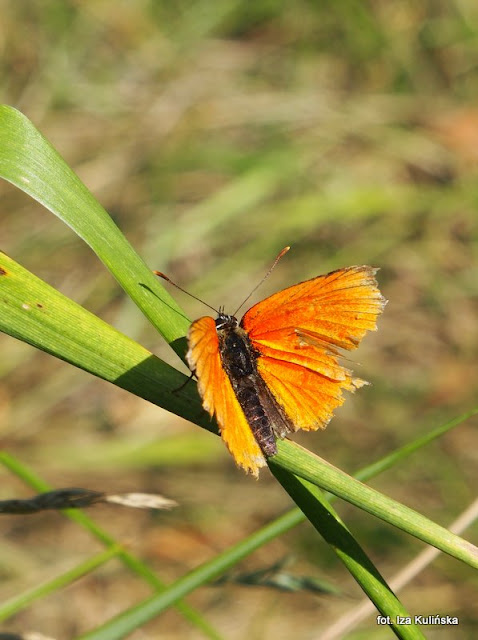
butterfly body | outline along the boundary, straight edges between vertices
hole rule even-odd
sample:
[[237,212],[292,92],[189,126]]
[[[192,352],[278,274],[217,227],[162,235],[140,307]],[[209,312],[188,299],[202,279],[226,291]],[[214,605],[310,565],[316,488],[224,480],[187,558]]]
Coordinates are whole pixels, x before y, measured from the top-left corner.
[[257,360],[261,355],[254,347],[247,333],[239,324],[236,317],[220,314],[215,322],[219,343],[219,350],[222,366],[228,377],[237,400],[243,412],[253,434],[262,452],[268,457],[277,454],[276,437],[284,437],[287,432],[291,430],[288,420],[259,374],[257,368]]
[[206,316],[194,321],[189,329],[187,361],[198,380],[198,387],[205,409],[216,417],[222,437],[239,466],[257,476],[259,467],[264,466],[267,458],[277,453],[276,439],[298,429],[313,430],[326,427],[335,409],[344,402],[342,390],[353,391],[367,383],[352,376],[350,371],[339,364],[340,349],[355,350],[366,331],[376,329],[376,318],[386,304],[378,289],[374,275],[376,270],[366,265],[344,268],[289,287],[256,304],[246,312],[240,323],[234,316],[219,312],[217,319]]

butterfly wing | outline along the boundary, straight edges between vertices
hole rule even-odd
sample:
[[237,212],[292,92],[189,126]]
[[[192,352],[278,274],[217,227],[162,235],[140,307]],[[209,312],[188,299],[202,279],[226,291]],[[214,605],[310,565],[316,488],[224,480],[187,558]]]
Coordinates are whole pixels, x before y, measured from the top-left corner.
[[214,319],[210,317],[202,317],[191,324],[188,336],[189,349],[186,356],[188,363],[198,380],[198,389],[203,401],[203,406],[210,414],[215,416],[219,426],[222,437],[237,464],[257,477],[259,468],[266,464],[264,457],[254,437],[222,365],[219,350],[219,343]]
[[378,289],[374,275],[376,270],[367,266],[355,266],[338,270],[298,284],[277,293],[252,307],[243,317],[241,325],[249,335],[253,346],[260,355],[257,362],[258,371],[276,400],[283,408],[296,429],[313,429],[324,428],[332,416],[334,409],[343,403],[343,389],[352,391],[366,383],[358,379],[354,379],[350,371],[339,364],[339,349],[351,350],[356,348],[367,331],[376,329],[376,318],[383,308],[385,302]]

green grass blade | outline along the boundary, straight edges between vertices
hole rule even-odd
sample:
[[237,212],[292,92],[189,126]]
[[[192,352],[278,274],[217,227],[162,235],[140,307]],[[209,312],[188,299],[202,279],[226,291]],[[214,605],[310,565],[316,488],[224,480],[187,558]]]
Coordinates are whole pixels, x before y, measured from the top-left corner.
[[26,270],[4,254],[0,254],[0,330],[127,390],[174,413],[181,415],[210,429],[215,428],[202,410],[195,384],[188,384],[179,393],[172,393],[185,382],[185,376],[159,359],[143,347],[60,293]]
[[376,462],[366,466],[354,475],[355,478],[364,481],[393,466],[410,455],[439,437],[440,437],[466,420],[471,417],[478,414],[478,408],[475,408],[442,424],[421,436],[397,449]]
[[[99,631],[101,635],[95,635],[96,631],[89,632],[82,640],[104,640],[123,637],[139,626],[156,616],[173,604],[178,599],[202,585],[204,581],[209,581],[216,577],[213,566],[213,570],[205,570],[200,574],[190,575],[188,580],[181,579],[167,589],[161,598],[150,599],[125,612],[121,616],[108,621]],[[236,546],[233,551],[235,558],[231,565],[226,564],[225,570],[229,568],[263,545],[271,541],[304,521],[306,517],[299,508],[293,508],[288,512],[260,529]],[[389,468],[412,453],[420,447],[437,437],[466,419],[476,412],[469,412],[433,430],[425,436],[421,436],[411,443],[405,446],[399,456],[387,456],[356,473],[363,480],[369,479],[383,470]],[[331,499],[337,499],[333,494]],[[388,602],[393,603],[391,598]]]
[[90,573],[110,560],[110,559],[118,556],[121,549],[120,545],[112,545],[106,550],[92,557],[73,568],[54,578],[22,593],[0,604],[0,621],[4,621],[28,606],[36,600],[55,592],[65,587],[84,576]]
[[[184,381],[184,376],[158,359],[142,347],[60,294],[11,260],[2,255],[0,285],[2,292],[0,329],[112,382],[134,393],[207,428],[213,428],[205,413],[201,409],[195,385],[188,385],[179,393],[171,393]],[[478,561],[475,548],[422,516],[358,482],[305,450],[288,442],[280,442],[278,455],[273,462],[368,511],[450,554],[475,566]],[[329,485],[323,484],[328,477]]]
[[165,290],[135,251],[107,213],[52,146],[23,114],[11,107],[3,105],[0,109],[0,176],[12,183],[42,204],[72,228],[94,251],[145,315],[182,358],[185,348],[183,337],[187,330],[189,322],[175,301]]
[[[366,467],[356,473],[356,477],[365,480],[369,479],[396,464],[418,449],[478,412],[478,410],[473,410],[441,425],[406,445],[394,455],[389,455]],[[294,508],[254,533],[241,543],[244,553],[235,553],[235,563],[239,561],[259,548],[306,520],[304,513],[298,508]],[[166,601],[157,601],[152,605],[147,601],[147,612],[134,611],[135,621],[139,615],[143,623],[159,614],[169,606],[176,604],[181,607],[187,607],[177,600],[203,584],[200,580],[191,580],[185,583],[181,583],[178,590],[176,583],[167,588],[163,595]],[[37,491],[48,491],[51,487],[42,481],[31,471],[8,454],[2,453],[0,459],[3,463]],[[87,515],[78,510],[67,510],[66,515],[83,526],[105,544],[114,544],[114,540],[94,523]],[[122,550],[120,556],[127,565],[154,585],[158,587],[162,586],[154,574],[137,559],[126,551]],[[110,624],[115,627],[118,623],[116,618],[103,625],[104,637],[108,637]],[[212,579],[207,571],[202,573],[206,580]],[[130,621],[126,620],[121,623],[120,627],[129,626]],[[175,597],[166,596],[173,587]],[[337,499],[332,494],[331,499]],[[127,610],[122,616],[127,616]]]
[[290,512],[254,534],[234,545],[214,558],[181,577],[163,593],[147,599],[112,619],[103,625],[88,633],[81,636],[81,640],[117,640],[125,637],[136,629],[161,613],[180,599],[197,588],[215,579],[253,552],[257,548],[276,537],[285,527],[289,528],[296,523],[301,514]]
[[[127,567],[148,583],[157,591],[161,591],[167,588],[164,582],[143,562],[120,545],[118,549],[118,544],[114,538],[100,527],[96,522],[80,509],[65,509],[62,513],[67,517],[81,526],[109,549],[114,549],[118,558]],[[39,492],[49,491],[53,488],[45,482],[28,467],[6,452],[0,451],[0,463],[31,487]],[[186,603],[179,600],[174,603],[177,609],[188,621],[202,631],[204,635],[212,640],[222,640],[222,636],[214,629],[202,615]]]
[[478,568],[478,548],[420,514],[362,483],[298,445],[289,441],[278,441],[278,455],[269,460],[270,467],[279,466],[319,487],[336,495],[385,521],[473,567]]
[[409,614],[330,504],[316,486],[277,467],[271,467],[274,475],[291,497],[294,502],[298,505],[311,523],[331,547],[382,615],[389,616],[391,621],[390,625],[397,637],[407,639],[423,639],[424,637],[417,625],[397,625],[398,616],[409,616]]
[[[180,374],[160,361],[138,345],[110,327],[59,294],[14,263],[5,259],[0,285],[6,293],[1,324],[3,330],[76,365],[192,420],[198,422],[199,401],[191,386],[182,394],[172,394],[171,390],[178,387]],[[0,108],[0,174],[41,202],[75,230],[94,250],[145,314],[180,354],[184,355],[184,334],[188,321],[130,246],[104,210],[54,150],[25,117],[12,108]],[[361,484],[328,464],[324,474],[324,462],[296,447],[293,454],[290,443],[280,443],[279,454],[271,463],[272,469],[295,486],[289,491],[298,492],[301,487],[308,489],[309,503],[313,494],[308,485],[284,472],[289,471],[318,486],[322,486],[337,495],[473,566],[478,566],[478,550],[470,544],[408,508]],[[364,589],[372,589],[369,571]],[[110,353],[117,357],[107,358]]]

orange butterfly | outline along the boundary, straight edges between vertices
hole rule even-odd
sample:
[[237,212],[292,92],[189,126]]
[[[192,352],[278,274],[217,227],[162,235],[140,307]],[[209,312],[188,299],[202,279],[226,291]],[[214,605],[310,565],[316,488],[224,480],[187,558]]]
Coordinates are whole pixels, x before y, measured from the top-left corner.
[[[260,468],[266,464],[266,458],[277,453],[276,438],[283,438],[292,431],[325,428],[335,409],[344,402],[342,390],[353,391],[368,383],[352,376],[351,372],[338,363],[339,349],[354,350],[368,330],[376,330],[376,320],[386,302],[380,293],[374,275],[377,270],[368,266],[350,266],[300,283],[278,292],[255,305],[247,311],[240,322],[232,315],[226,315],[220,308],[217,318],[202,317],[192,323],[188,335],[187,363],[198,380],[198,387],[205,409],[216,418],[223,439],[238,465],[257,477]],[[280,253],[274,265],[289,248]]]

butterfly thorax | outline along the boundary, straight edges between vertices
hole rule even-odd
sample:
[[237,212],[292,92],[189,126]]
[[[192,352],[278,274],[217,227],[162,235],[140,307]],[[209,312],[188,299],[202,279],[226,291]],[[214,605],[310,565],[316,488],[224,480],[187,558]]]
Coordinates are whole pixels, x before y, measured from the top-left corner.
[[257,365],[257,360],[260,355],[255,349],[246,331],[240,327],[236,317],[220,314],[216,320],[216,328],[219,340],[219,351],[223,367],[230,381],[237,399],[243,411],[247,421],[259,445],[266,456],[271,456],[277,454],[276,436],[283,437],[291,429],[284,412],[272,395],[258,372]]

